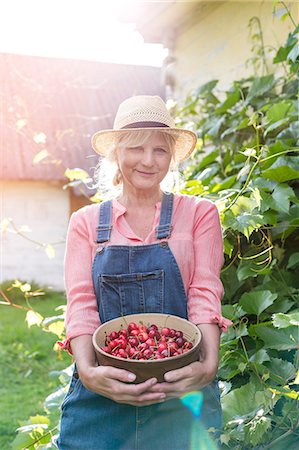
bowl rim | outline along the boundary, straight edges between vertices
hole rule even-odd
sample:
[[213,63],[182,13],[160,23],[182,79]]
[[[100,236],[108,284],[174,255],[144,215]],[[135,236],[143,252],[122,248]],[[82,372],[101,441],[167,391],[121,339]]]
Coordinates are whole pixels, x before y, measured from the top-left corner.
[[[105,357],[110,358],[114,360],[123,362],[131,364],[141,363],[142,364],[150,364],[154,363],[156,364],[160,364],[171,361],[175,361],[187,356],[197,350],[200,343],[202,339],[202,334],[198,327],[193,323],[186,319],[179,316],[169,314],[161,313],[138,313],[136,314],[124,315],[103,323],[94,331],[92,338],[93,345],[95,350]],[[188,323],[188,325],[192,325],[194,329],[197,333],[197,341],[194,347],[193,347],[186,352],[182,354],[161,359],[151,360],[138,360],[122,358],[108,353],[102,350],[98,345],[96,341],[96,336],[99,331],[104,324],[110,323],[118,321],[123,318],[135,317],[138,316],[160,316],[172,317],[182,320]]]

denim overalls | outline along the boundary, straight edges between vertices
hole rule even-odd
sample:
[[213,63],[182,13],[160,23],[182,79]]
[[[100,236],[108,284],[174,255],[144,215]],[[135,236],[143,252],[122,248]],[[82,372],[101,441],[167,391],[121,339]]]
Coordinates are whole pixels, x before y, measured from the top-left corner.
[[[101,323],[122,315],[149,312],[167,313],[187,318],[187,299],[179,267],[169,247],[167,239],[171,236],[171,221],[173,205],[173,194],[163,193],[159,225],[156,230],[157,244],[128,246],[124,245],[107,245],[110,238],[112,218],[112,201],[101,203],[97,233],[97,243],[100,244],[93,262],[92,275],[100,316]],[[75,369],[69,391],[62,405],[61,428],[58,444],[60,450],[158,450],[168,448],[172,450],[189,450],[193,417],[190,411],[183,406],[179,399],[173,399],[162,403],[149,406],[137,407],[125,404],[121,404],[90,391],[83,386]],[[201,418],[206,427],[221,428],[221,409],[217,383],[213,382],[202,390],[205,398]]]

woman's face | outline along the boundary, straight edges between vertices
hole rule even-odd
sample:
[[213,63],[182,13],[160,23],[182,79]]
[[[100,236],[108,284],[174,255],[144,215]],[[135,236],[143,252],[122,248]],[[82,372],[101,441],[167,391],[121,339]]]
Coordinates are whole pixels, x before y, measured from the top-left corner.
[[117,159],[119,168],[122,175],[123,184],[125,188],[134,188],[138,190],[151,190],[159,187],[160,184],[168,172],[172,156],[170,150],[162,133],[153,133],[150,137],[140,145],[136,144],[132,145],[129,144],[123,148],[118,149],[117,154]]

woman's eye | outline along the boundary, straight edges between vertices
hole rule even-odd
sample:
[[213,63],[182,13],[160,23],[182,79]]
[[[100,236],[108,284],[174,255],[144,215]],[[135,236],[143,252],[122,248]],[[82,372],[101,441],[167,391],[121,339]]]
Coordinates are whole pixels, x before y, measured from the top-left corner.
[[143,150],[143,147],[139,146],[135,146],[137,147],[128,147],[128,150],[135,152],[138,152]]
[[159,153],[168,153],[167,149],[159,147],[158,147],[154,149],[156,150],[155,151]]

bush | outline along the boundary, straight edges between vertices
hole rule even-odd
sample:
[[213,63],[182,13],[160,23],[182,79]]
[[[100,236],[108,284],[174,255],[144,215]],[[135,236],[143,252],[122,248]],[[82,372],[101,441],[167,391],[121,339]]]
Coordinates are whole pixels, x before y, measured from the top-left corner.
[[254,75],[248,78],[234,81],[228,91],[216,93],[217,80],[213,80],[193,91],[177,109],[182,125],[191,124],[196,128],[200,143],[193,159],[184,169],[185,185],[182,192],[212,199],[218,205],[223,227],[226,262],[222,272],[222,278],[225,289],[223,314],[233,321],[233,326],[222,337],[219,374],[222,388],[225,429],[221,437],[223,447],[238,449],[295,447],[299,437],[298,392],[299,289],[298,268],[299,264],[298,239],[299,212],[298,189],[299,165],[297,133],[298,129],[298,64],[297,27],[288,37],[286,44],[278,50],[273,60],[280,70],[262,76]]

